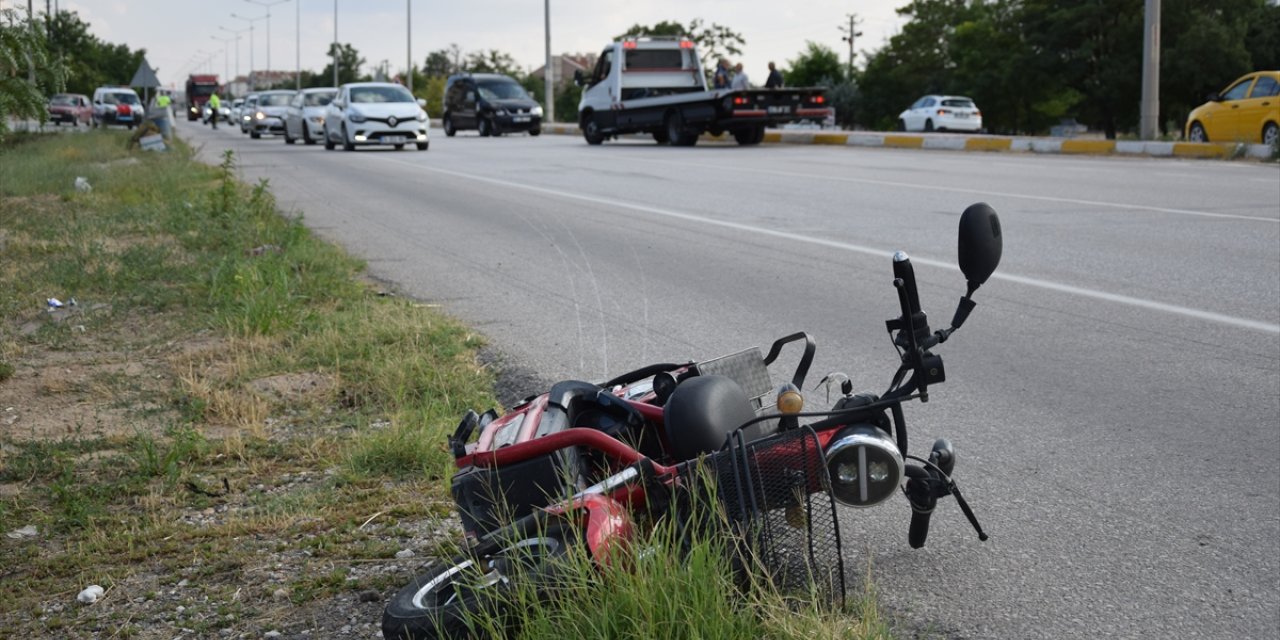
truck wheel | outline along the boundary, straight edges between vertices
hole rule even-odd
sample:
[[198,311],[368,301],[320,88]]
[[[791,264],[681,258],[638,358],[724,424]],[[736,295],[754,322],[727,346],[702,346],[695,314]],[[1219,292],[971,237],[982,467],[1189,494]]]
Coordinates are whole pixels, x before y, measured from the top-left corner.
[[667,115],[665,124],[666,134],[670,145],[675,146],[694,146],[698,138],[698,134],[686,128],[683,115],[678,111],[673,111]]
[[583,119],[582,128],[584,138],[589,145],[601,145],[605,138],[604,134],[601,132],[593,114],[586,114]]
[[450,114],[446,113],[443,118],[442,125],[443,131],[447,137],[454,137],[456,133],[456,129],[454,125]]
[[487,118],[481,117],[478,123],[478,129],[480,137],[488,137],[493,134],[494,130],[491,121]]
[[734,130],[733,135],[738,144],[743,146],[760,144],[764,137],[764,126],[757,126],[746,129]]

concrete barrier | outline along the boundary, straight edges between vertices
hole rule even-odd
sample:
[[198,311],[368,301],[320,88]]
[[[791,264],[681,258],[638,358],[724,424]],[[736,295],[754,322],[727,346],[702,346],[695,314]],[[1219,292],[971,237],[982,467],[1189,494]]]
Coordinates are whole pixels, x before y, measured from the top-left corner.
[[[842,132],[796,129],[767,130],[763,144],[791,144],[961,151],[1014,152],[1047,154],[1108,155],[1224,159],[1244,158],[1267,159],[1272,157],[1273,149],[1266,144],[1204,143],[1025,137],[1006,137],[985,135],[881,133],[877,132]],[[542,131],[547,134],[580,136],[581,132],[575,123],[545,123]],[[703,134],[700,141],[733,143],[732,136],[725,134],[714,136]],[[432,123],[438,128],[439,120]]]

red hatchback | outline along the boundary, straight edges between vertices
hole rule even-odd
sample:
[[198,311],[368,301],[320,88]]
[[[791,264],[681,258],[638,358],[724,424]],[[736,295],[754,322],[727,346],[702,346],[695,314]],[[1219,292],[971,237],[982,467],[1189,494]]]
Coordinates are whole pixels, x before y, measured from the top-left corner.
[[56,124],[60,124],[64,122],[70,122],[74,127],[82,123],[87,125],[91,123],[93,111],[90,99],[86,95],[76,94],[55,94],[50,100],[47,108],[50,120]]

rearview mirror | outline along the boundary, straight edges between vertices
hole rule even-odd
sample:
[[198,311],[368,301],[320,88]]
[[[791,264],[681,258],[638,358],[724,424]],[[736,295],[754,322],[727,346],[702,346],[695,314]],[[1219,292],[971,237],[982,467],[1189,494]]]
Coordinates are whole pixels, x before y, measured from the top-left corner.
[[573,79],[575,85],[580,86],[585,85],[585,77],[581,69],[575,69]]
[[958,265],[968,281],[969,296],[996,271],[1002,255],[1002,235],[999,220],[995,211],[985,203],[977,203],[964,210],[959,223],[958,244]]
[[426,100],[422,98],[417,98],[416,102],[420,108],[424,108],[425,109],[427,105],[427,101]]

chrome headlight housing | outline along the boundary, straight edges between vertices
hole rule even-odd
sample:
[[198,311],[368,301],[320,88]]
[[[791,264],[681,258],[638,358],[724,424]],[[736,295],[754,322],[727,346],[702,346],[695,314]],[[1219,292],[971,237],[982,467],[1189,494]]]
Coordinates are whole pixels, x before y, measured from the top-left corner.
[[350,121],[354,123],[361,123],[366,121],[366,117],[358,111],[352,109],[347,112],[347,116]]
[[532,115],[540,117],[543,115],[543,108],[541,105],[533,106],[532,112],[531,110]]
[[872,424],[858,424],[843,428],[829,443],[824,451],[831,484],[833,497],[842,504],[854,507],[869,507],[884,501],[894,494],[902,482],[905,470],[903,459],[895,441],[882,430]]
[[425,111],[420,109],[415,119],[420,122],[424,122],[428,120],[428,115]]

